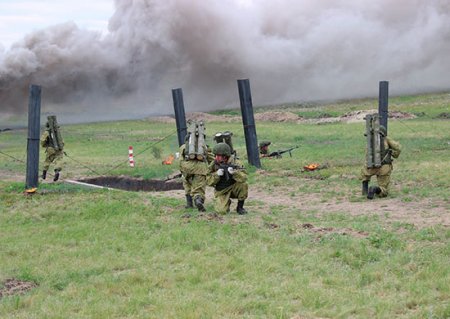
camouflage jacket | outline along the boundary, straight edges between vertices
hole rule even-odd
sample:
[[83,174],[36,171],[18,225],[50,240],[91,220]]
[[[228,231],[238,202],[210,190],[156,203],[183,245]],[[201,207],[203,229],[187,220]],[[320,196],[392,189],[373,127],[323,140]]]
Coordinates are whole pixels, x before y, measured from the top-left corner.
[[392,157],[397,158],[398,158],[401,152],[401,147],[400,143],[388,137],[385,137],[384,139],[385,149],[390,150],[391,150]]

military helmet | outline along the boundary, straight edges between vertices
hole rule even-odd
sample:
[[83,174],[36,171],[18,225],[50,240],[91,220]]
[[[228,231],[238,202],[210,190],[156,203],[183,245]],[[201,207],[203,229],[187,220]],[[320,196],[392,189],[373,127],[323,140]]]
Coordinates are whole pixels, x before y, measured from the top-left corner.
[[263,147],[268,146],[272,143],[271,142],[266,140],[264,140],[259,143],[259,147]]
[[381,135],[386,136],[387,136],[387,131],[385,126],[381,125],[379,127],[379,131]]
[[231,149],[229,145],[225,143],[221,142],[223,143],[219,143],[214,146],[213,153],[216,155],[222,155],[230,157],[231,155]]

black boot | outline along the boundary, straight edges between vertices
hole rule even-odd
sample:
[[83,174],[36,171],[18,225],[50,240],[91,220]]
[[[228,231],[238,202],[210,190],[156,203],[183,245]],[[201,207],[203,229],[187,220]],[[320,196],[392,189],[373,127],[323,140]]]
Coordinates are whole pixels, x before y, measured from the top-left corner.
[[247,212],[244,208],[243,205],[244,207],[245,200],[238,200],[236,211],[239,215],[243,215],[248,213]]
[[377,186],[371,186],[370,188],[369,186],[367,197],[369,199],[373,199],[376,193],[377,195],[381,193],[381,188]]
[[48,170],[43,170],[42,175],[41,177],[43,177],[41,178],[45,180],[46,179],[47,171]]
[[55,174],[53,180],[54,181],[56,182],[59,178],[60,174],[59,172],[61,171],[58,170],[53,171],[55,172]]
[[185,208],[193,208],[193,203],[191,195],[185,195],[186,197],[186,204]]
[[198,210],[198,211],[203,212],[207,211],[206,210],[203,204],[204,204],[204,201],[202,197],[200,196],[196,196],[194,200],[196,206]]
[[368,193],[368,189],[369,181],[363,181],[362,184],[362,195],[367,195]]

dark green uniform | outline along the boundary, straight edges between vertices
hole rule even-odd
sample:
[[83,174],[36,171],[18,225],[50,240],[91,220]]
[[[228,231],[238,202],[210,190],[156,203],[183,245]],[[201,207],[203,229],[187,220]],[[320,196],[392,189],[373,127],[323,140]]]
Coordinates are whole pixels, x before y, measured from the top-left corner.
[[387,196],[389,192],[390,176],[393,169],[393,165],[392,164],[393,160],[391,156],[397,159],[401,152],[401,145],[397,142],[390,138],[386,136],[384,139],[384,147],[385,151],[382,155],[383,160],[382,162],[382,166],[377,168],[368,168],[364,166],[361,171],[361,180],[364,182],[370,182],[371,177],[375,175],[377,177],[377,181],[379,189],[377,193],[378,197],[383,197]]
[[[243,169],[238,169],[232,174],[224,174],[223,176],[219,176],[217,172],[220,166],[213,161],[209,166],[207,178],[207,184],[215,188],[215,203],[214,207],[216,212],[220,214],[225,214],[230,211],[231,199],[232,198],[238,199],[238,204],[243,203],[248,196],[247,172]],[[227,164],[235,165],[241,167],[243,165],[232,155],[228,160]],[[226,175],[228,175],[228,180],[226,179]]]

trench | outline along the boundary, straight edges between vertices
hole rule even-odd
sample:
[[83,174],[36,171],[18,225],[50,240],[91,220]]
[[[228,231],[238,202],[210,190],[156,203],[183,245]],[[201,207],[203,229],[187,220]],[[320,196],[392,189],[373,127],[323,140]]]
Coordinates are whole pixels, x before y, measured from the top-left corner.
[[89,178],[77,180],[78,182],[104,187],[124,190],[131,191],[135,191],[156,192],[174,190],[182,190],[183,187],[181,179],[164,180],[135,178],[126,176],[103,176],[99,177]]

